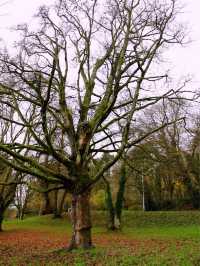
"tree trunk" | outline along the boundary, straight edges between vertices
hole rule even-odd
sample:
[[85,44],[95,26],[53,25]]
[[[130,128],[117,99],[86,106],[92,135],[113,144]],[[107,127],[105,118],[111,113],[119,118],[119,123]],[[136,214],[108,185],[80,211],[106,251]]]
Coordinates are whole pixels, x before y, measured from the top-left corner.
[[119,188],[117,194],[116,202],[115,207],[115,227],[118,229],[122,228],[121,227],[121,219],[123,207],[124,197],[125,192],[126,178],[126,170],[124,162],[121,167],[120,173]]
[[71,219],[73,227],[73,230],[71,242],[68,249],[70,250],[76,248],[82,248],[86,249],[92,247],[91,230],[92,225],[91,225],[90,204],[89,199],[90,201],[90,191],[87,191],[80,195],[73,195],[72,198]]
[[106,204],[108,212],[108,219],[107,226],[109,230],[113,230],[113,232],[116,228],[115,227],[115,211],[113,203],[111,190],[109,182],[105,179],[104,180],[106,184]]
[[54,214],[54,218],[62,218],[62,214],[64,207],[64,203],[67,193],[67,191],[64,191],[62,196],[60,200],[57,204],[56,212]]
[[117,194],[115,206],[114,205],[112,196],[111,187],[109,182],[105,177],[104,180],[106,187],[106,204],[108,212],[108,223],[107,225],[108,229],[113,231],[121,228],[121,217],[123,206],[125,189],[126,181],[126,171],[125,164],[122,164],[120,172],[119,187]]
[[50,201],[49,197],[49,193],[47,192],[43,192],[45,193],[41,193],[43,194],[43,198],[44,202],[42,204],[39,215],[43,215],[52,214],[53,212]]
[[17,217],[19,220],[23,220],[24,218],[25,209],[24,206],[18,206],[17,209]]
[[19,219],[22,220],[24,219],[25,212],[26,206],[23,206],[20,212],[20,214]]
[[3,214],[0,209],[0,231],[1,233],[3,231],[2,226],[3,218]]
[[53,215],[54,213],[53,218],[61,218],[60,214],[58,212],[58,195],[59,191],[57,190],[55,191],[54,192],[54,201],[53,206],[54,204],[53,209]]

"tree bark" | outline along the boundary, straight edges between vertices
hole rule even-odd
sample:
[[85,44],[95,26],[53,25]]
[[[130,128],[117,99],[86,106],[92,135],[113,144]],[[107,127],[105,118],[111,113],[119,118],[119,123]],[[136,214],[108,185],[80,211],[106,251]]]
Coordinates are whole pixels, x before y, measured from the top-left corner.
[[116,202],[115,207],[115,227],[118,229],[122,228],[121,227],[121,219],[123,207],[124,198],[125,190],[126,180],[127,182],[126,175],[126,168],[124,162],[121,167],[120,174],[119,184],[119,188],[117,194]]
[[126,181],[126,170],[125,165],[124,163],[121,167],[120,173],[119,186],[116,199],[115,206],[114,205],[112,196],[111,187],[109,182],[105,177],[104,180],[106,187],[106,204],[108,212],[108,223],[107,225],[108,229],[113,231],[121,228],[121,217],[123,206],[124,197]]
[[2,226],[3,219],[3,215],[0,209],[0,232],[2,232],[3,231]]
[[44,201],[41,207],[40,214],[40,215],[44,215],[51,214],[53,213],[53,209],[52,209],[50,201],[49,194],[48,192],[41,193],[43,194],[43,199]]
[[62,218],[62,215],[64,203],[67,193],[67,191],[64,191],[62,196],[60,200],[57,204],[56,209],[54,213],[54,218]]
[[54,204],[53,209],[53,215],[54,213],[53,218],[61,218],[60,214],[58,212],[58,195],[59,191],[57,190],[55,191],[54,192],[54,201],[53,206]]
[[106,180],[105,179],[106,185],[106,204],[108,212],[108,223],[107,225],[108,229],[114,231],[116,229],[115,224],[115,211],[112,198],[111,190],[109,182]]
[[80,195],[73,195],[72,198],[71,219],[73,227],[73,230],[71,242],[68,249],[71,250],[75,248],[82,248],[87,249],[92,247],[91,230],[92,225],[91,224],[90,203],[90,191],[87,191]]

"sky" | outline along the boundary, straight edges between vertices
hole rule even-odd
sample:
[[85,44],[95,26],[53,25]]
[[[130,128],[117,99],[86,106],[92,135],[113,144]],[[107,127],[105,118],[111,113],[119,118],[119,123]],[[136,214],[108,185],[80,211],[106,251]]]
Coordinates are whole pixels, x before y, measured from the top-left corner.
[[[170,49],[165,55],[166,60],[169,67],[174,76],[177,80],[184,76],[188,76],[192,77],[194,84],[200,85],[200,0],[179,0],[180,4],[184,6],[183,13],[179,15],[179,20],[187,25],[189,34],[189,39],[192,41],[183,47],[175,47]],[[55,2],[52,0],[0,0],[0,36],[6,44],[10,45],[16,38],[16,33],[10,31],[10,28],[15,26],[18,24],[26,22],[30,24],[34,23],[33,15],[36,13],[38,7],[43,4],[52,4]]]

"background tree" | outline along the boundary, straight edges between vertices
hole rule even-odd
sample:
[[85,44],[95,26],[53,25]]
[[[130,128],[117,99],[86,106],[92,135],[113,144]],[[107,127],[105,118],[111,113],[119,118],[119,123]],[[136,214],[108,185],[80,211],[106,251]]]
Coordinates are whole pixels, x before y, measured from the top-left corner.
[[2,224],[4,217],[5,212],[11,203],[14,202],[15,193],[17,184],[17,182],[19,182],[18,178],[18,174],[12,172],[12,169],[8,167],[4,164],[1,161],[0,166],[0,231],[2,231]]
[[[186,110],[189,110],[188,105],[183,100],[176,101],[171,102],[167,101],[154,107],[147,111],[140,126],[144,130],[149,130],[149,126],[153,128],[163,123],[172,118],[177,120],[178,117],[185,117],[184,123],[174,123],[173,125],[164,128],[149,137],[142,143],[132,150],[129,154],[129,166],[132,168],[136,179],[138,175],[138,180],[141,180],[140,173],[142,173],[144,178],[145,196],[145,204],[147,210],[151,210],[181,208],[187,202],[193,205],[193,194],[197,201],[199,188],[198,185],[198,169],[196,168],[198,164],[198,159],[193,156],[192,147],[195,141],[195,135],[191,138],[185,123],[190,124],[189,118],[192,116],[187,114]],[[139,190],[142,195],[142,184],[140,181]],[[134,172],[134,168],[137,170]]]
[[180,154],[182,166],[182,168],[185,173],[183,181],[187,192],[187,198],[189,202],[195,209],[200,208],[200,191],[199,160],[200,160],[199,153],[199,113],[189,116],[193,117],[193,121],[190,120],[187,127],[188,143],[185,150],[180,150]]
[[28,176],[22,174],[24,173],[21,173],[20,176],[20,182],[17,186],[16,188],[14,204],[17,209],[17,218],[21,220],[25,219],[24,218],[25,213],[26,214],[28,210],[27,209],[28,204],[30,201],[34,193],[33,189],[31,189],[31,183],[35,182]]
[[[81,247],[87,248],[92,246],[91,230],[90,206],[89,202],[91,189],[107,170],[116,163],[127,149],[136,144],[160,128],[155,128],[139,136],[129,138],[129,132],[136,116],[140,111],[164,98],[174,95],[174,90],[165,90],[161,79],[166,78],[166,73],[160,73],[153,70],[158,62],[159,55],[171,44],[183,42],[183,33],[180,27],[176,25],[175,19],[177,14],[176,1],[170,0],[163,3],[156,1],[109,0],[104,2],[96,0],[91,2],[70,0],[72,1],[61,1],[54,9],[43,7],[39,10],[40,27],[38,31],[31,31],[25,24],[17,28],[22,36],[21,42],[16,46],[16,55],[10,55],[3,49],[0,58],[0,91],[4,96],[4,100],[0,100],[6,109],[10,105],[15,111],[15,120],[8,120],[12,124],[17,124],[20,130],[27,130],[31,136],[31,143],[13,142],[0,143],[0,149],[3,154],[0,158],[9,165],[22,172],[32,175],[69,191],[72,196],[72,210],[73,232],[70,248]],[[89,174],[92,160],[98,153],[114,152],[114,157],[103,165],[97,174],[93,178]],[[67,175],[49,168],[33,157],[38,153],[52,158],[66,169]],[[162,91],[154,90],[156,82],[162,83]],[[30,152],[24,156],[17,151],[26,149]],[[145,94],[145,86],[151,92]],[[163,124],[161,128],[167,125]]]
[[[61,218],[65,200],[67,194],[67,190],[65,189],[60,189],[60,186],[53,185],[46,180],[39,180],[38,185],[38,190],[42,195],[42,199],[43,197],[42,203],[43,203],[40,210],[40,215],[43,214],[43,215],[48,214],[54,214],[54,218]],[[59,163],[45,156],[45,160],[43,164],[44,165],[50,169],[56,172],[61,173],[64,175],[68,175],[66,168],[65,168]]]
[[[127,168],[126,164],[124,160],[123,160],[118,163],[112,171],[112,175],[107,173],[106,177],[104,176],[105,189],[106,193],[106,205],[108,213],[108,228],[112,230],[120,229],[121,227],[121,221],[122,211],[124,206],[125,190],[127,178]],[[116,193],[114,193],[113,188],[114,186]],[[116,183],[117,180],[117,185]]]
[[[19,172],[18,171],[14,171],[11,167],[6,164],[5,163],[5,159],[9,160],[8,155],[2,159],[0,159],[0,231],[2,231],[2,224],[4,217],[4,215],[9,206],[14,200],[17,185],[21,182],[21,177]],[[0,140],[1,144],[5,144],[8,140],[12,142],[13,140],[13,142],[21,135],[21,131],[16,131],[16,126],[9,123],[9,121],[13,119],[14,118],[14,114],[13,109],[8,107],[5,110],[3,104],[0,104],[0,117],[4,117],[5,119],[0,120]],[[2,156],[2,152],[1,151],[0,156]],[[26,140],[26,135],[25,138]]]

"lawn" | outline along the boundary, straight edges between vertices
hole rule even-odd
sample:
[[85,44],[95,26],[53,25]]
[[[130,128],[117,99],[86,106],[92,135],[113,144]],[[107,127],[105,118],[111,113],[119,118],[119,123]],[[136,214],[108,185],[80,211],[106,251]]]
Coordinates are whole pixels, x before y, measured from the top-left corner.
[[86,251],[80,250],[69,253],[65,252],[56,252],[60,249],[67,246],[70,238],[70,225],[67,218],[61,219],[54,219],[50,216],[36,217],[27,218],[23,221],[13,220],[5,221],[4,226],[4,232],[0,234],[0,265],[37,265],[52,265],[87,266],[85,265],[109,266],[156,265],[183,265],[187,266],[192,265],[200,265],[200,212],[188,212],[124,212],[124,226],[121,232],[108,232],[105,227],[105,212],[93,212],[94,219],[93,238],[96,248]]

